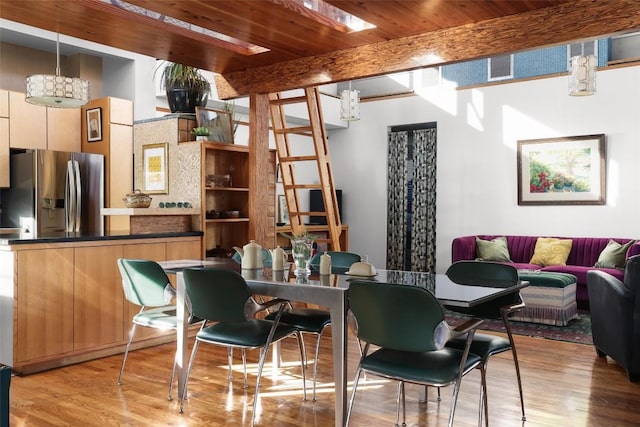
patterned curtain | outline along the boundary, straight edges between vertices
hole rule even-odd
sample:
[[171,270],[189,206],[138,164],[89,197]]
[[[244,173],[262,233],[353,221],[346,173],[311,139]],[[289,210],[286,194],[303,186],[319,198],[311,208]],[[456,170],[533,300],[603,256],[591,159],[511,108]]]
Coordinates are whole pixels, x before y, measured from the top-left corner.
[[387,269],[394,269],[416,271],[435,272],[436,202],[436,128],[425,128],[408,131],[390,132],[388,138],[389,143],[388,154],[388,222]]
[[406,216],[408,199],[407,174],[406,170],[408,165],[408,132],[389,132],[388,137],[388,167],[387,204],[388,208],[387,217],[387,269],[396,270],[404,270],[404,258],[406,243],[406,229],[407,225]]

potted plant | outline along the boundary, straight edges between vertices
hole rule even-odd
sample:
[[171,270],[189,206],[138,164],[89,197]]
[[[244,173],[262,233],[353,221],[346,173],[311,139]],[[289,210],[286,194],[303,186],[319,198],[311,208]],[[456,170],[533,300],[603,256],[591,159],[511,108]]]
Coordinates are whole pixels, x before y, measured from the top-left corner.
[[195,136],[196,137],[196,141],[205,141],[207,140],[210,133],[209,129],[205,127],[195,127],[197,128],[193,128],[192,132]]
[[317,237],[306,230],[304,227],[299,235],[294,233],[290,235],[285,233],[280,233],[284,236],[290,239],[292,246],[292,256],[294,260],[295,267],[294,274],[297,276],[308,276],[311,272],[309,265],[312,256],[313,246],[313,242]]
[[161,79],[166,90],[169,107],[172,113],[195,113],[195,107],[206,105],[211,86],[208,80],[204,77],[199,69],[195,67],[176,63],[168,63],[162,72]]

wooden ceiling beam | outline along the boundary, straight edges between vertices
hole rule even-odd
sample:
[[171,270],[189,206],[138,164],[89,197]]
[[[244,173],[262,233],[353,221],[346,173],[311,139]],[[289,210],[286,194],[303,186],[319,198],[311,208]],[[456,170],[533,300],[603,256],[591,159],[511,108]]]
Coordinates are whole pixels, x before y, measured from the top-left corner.
[[254,93],[270,93],[392,73],[486,57],[501,54],[528,50],[582,40],[587,40],[640,30],[640,3],[636,0],[577,0],[552,7],[481,22],[329,53],[216,76],[216,86],[220,99],[230,99]]

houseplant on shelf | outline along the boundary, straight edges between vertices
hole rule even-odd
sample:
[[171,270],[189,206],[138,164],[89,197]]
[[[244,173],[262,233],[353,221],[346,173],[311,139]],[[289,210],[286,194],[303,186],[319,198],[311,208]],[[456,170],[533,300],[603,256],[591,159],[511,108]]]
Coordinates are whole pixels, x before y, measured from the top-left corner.
[[195,106],[205,106],[211,89],[211,85],[198,68],[182,64],[169,62],[162,71],[161,79],[166,91],[168,104],[172,113],[195,113]]
[[204,127],[195,127],[197,128],[193,128],[192,132],[195,136],[196,141],[207,141],[210,134],[210,132],[208,128]]

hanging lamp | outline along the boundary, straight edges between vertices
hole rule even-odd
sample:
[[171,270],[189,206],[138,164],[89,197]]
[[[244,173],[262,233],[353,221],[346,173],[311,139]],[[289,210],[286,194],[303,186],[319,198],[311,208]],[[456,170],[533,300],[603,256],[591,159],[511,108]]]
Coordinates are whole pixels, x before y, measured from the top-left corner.
[[56,47],[56,56],[57,60],[56,71],[56,75],[39,74],[28,76],[26,80],[26,92],[25,101],[32,104],[50,107],[65,108],[79,108],[88,102],[89,98],[89,81],[74,77],[66,77],[60,75],[59,33],[57,34]]
[[341,106],[340,115],[341,120],[346,121],[355,121],[360,120],[359,99],[359,91],[351,89],[351,80],[349,83],[349,88],[347,91],[346,89],[341,92]]
[[570,59],[569,84],[569,95],[574,96],[584,96],[596,94],[596,73],[597,57],[593,55],[578,55],[580,56],[575,56]]

